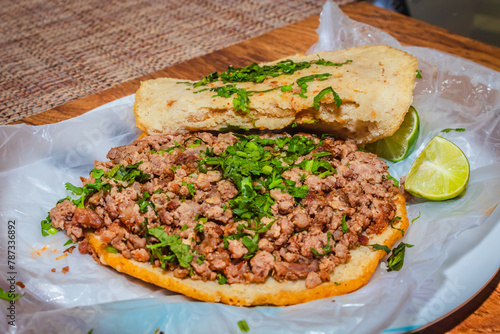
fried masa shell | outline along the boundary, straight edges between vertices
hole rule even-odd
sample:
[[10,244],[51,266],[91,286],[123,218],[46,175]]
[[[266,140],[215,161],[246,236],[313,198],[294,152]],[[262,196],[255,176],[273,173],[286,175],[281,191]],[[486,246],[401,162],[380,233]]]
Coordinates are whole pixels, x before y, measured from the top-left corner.
[[[367,246],[361,246],[354,250],[350,250],[351,258],[346,264],[337,265],[330,277],[330,282],[325,282],[314,288],[310,289],[306,288],[304,280],[279,282],[269,276],[264,283],[236,284],[227,284],[221,285],[214,281],[193,280],[189,278],[181,279],[174,277],[173,273],[153,266],[149,263],[143,263],[128,259],[117,253],[109,253],[106,249],[107,245],[101,242],[98,236],[88,231],[86,237],[102,264],[110,266],[118,271],[148,282],[202,301],[211,302],[219,302],[231,305],[243,306],[272,305],[282,306],[308,302],[313,300],[346,294],[360,288],[366,284],[378,266],[379,260],[386,256],[385,251],[381,250],[376,251]],[[405,199],[400,193],[393,198],[397,207],[395,215],[402,218],[393,223],[393,228],[389,224],[382,233],[370,235],[368,245],[376,244],[385,245],[392,249],[395,242],[402,237],[402,233],[399,229],[406,230],[409,224],[407,216]]]

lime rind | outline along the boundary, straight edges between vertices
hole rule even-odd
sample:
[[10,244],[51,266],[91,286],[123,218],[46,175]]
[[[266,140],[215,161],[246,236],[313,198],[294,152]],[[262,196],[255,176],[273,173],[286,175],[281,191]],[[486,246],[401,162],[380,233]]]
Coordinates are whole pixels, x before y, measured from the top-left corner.
[[382,158],[392,162],[397,162],[406,158],[411,152],[418,138],[420,126],[420,122],[418,114],[415,108],[411,105],[400,127],[392,136],[381,139],[373,143],[367,144],[366,148],[368,151],[376,154]]
[[435,136],[424,149],[417,158],[411,167],[405,182],[405,190],[415,196],[435,201],[451,199],[463,193],[470,178],[470,166],[466,156],[460,148],[450,141],[439,136]]

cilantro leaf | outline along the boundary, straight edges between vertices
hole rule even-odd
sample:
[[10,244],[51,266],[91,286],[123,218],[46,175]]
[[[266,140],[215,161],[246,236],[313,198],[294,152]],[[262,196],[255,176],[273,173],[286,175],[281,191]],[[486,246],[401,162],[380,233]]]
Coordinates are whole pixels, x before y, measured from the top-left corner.
[[385,251],[388,255],[391,251],[389,247],[385,245],[375,244],[371,244],[373,245],[366,245],[373,248],[372,249],[376,251],[381,250]]
[[114,247],[111,246],[107,246],[106,249],[107,252],[110,253],[119,253],[119,250]]
[[342,232],[345,233],[349,230],[346,220],[347,215],[345,213],[342,218],[341,225],[342,223],[341,228]]
[[411,223],[412,223],[421,217],[421,213],[419,210],[419,215],[416,217],[412,219]]
[[321,58],[316,61],[312,62],[318,65],[329,66],[335,66],[339,67],[352,62],[352,60],[346,60],[345,62],[339,63],[335,63],[331,61],[326,61],[325,59]]
[[22,297],[20,294],[7,291],[4,291],[1,287],[0,289],[0,299],[2,299],[8,301],[15,301]]
[[145,213],[148,211],[148,207],[149,207],[153,210],[155,210],[155,204],[151,201],[149,199],[151,196],[148,191],[144,191],[141,198],[139,195],[137,201],[136,199],[136,204],[138,204],[140,209],[139,210],[140,213]]
[[393,181],[393,185],[396,187],[400,187],[398,186],[400,185],[398,180],[390,175],[389,173],[387,176],[388,181],[389,180],[392,180]]
[[221,132],[225,132],[232,131],[230,132],[243,131],[249,131],[249,129],[247,128],[236,125],[228,125],[225,127],[223,127],[218,130]]
[[307,91],[308,86],[307,83],[311,82],[317,79],[317,80],[322,81],[328,79],[326,78],[332,75],[329,73],[325,73],[321,74],[315,74],[299,78],[296,82],[299,87],[301,88],[301,93],[298,95],[304,98],[308,98],[305,94]]
[[405,230],[400,228],[395,227],[394,224],[397,221],[401,220],[402,218],[398,216],[395,216],[391,221],[389,224],[391,227],[392,228],[398,230],[402,233],[402,236],[404,236],[405,232]]
[[156,255],[163,264],[166,260],[171,260],[175,257],[181,267],[188,269],[192,268],[191,267],[190,263],[194,255],[190,251],[191,249],[189,245],[182,243],[182,239],[176,234],[169,235],[165,232],[161,226],[158,226],[153,228],[148,229],[148,234],[153,236],[157,238],[160,242],[156,244],[152,245],[147,245],[148,248],[152,250],[161,250],[163,249],[167,252],[171,252],[173,256],[168,257],[163,257],[161,253],[157,252],[153,255]]
[[342,104],[342,100],[339,96],[333,89],[332,87],[326,87],[321,91],[314,97],[314,101],[312,107],[313,107],[317,110],[319,110],[320,104],[320,102],[327,94],[332,93],[334,98],[335,105],[339,108]]
[[188,186],[187,187],[189,192],[191,196],[195,196],[196,190],[194,186],[194,184],[190,183],[186,185]]
[[83,187],[77,187],[68,182],[66,183],[65,184],[65,188],[70,191],[75,195],[79,196],[83,194],[84,190]]
[[250,329],[248,325],[245,320],[241,320],[237,322],[239,329],[243,332],[249,332],[250,330]]
[[56,228],[52,227],[51,222],[52,220],[49,212],[47,215],[46,219],[41,221],[41,232],[43,236],[47,236],[51,234],[52,235],[58,232],[58,231]]
[[104,175],[108,178],[114,178],[115,180],[125,182],[129,184],[129,185],[136,181],[140,183],[146,182],[151,176],[138,168],[142,161],[138,162],[138,163],[126,166],[120,165],[119,164],[117,169],[116,167]]
[[392,250],[392,253],[388,259],[388,267],[387,272],[394,271],[398,271],[402,268],[404,263],[405,249],[413,247],[413,245],[404,243],[405,242],[401,242],[397,247]]
[[245,259],[253,257],[259,249],[258,246],[259,239],[259,235],[257,233],[252,237],[254,238],[251,238],[247,235],[242,238],[242,242],[248,250],[248,253],[243,256]]
[[446,133],[448,133],[452,131],[460,132],[464,132],[467,130],[464,128],[448,128],[441,130],[441,132]]
[[216,277],[216,278],[218,282],[218,284],[223,285],[227,283],[227,279],[223,274],[219,273],[218,273]]

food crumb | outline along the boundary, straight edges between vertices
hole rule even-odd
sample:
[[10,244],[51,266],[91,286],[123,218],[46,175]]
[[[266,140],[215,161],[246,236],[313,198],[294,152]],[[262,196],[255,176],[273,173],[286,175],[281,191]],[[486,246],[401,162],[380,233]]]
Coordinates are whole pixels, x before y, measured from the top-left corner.
[[335,302],[335,300],[332,300],[332,302]]
[[69,266],[65,266],[67,267],[63,267],[61,271],[63,274],[67,273],[69,270]]
[[15,283],[15,284],[21,288],[23,288],[24,290],[25,286],[23,283],[24,282],[19,281]]
[[67,254],[64,254],[56,258],[55,259],[55,260],[59,260],[65,257],[67,257]]
[[52,267],[51,272],[55,272],[54,273],[57,271],[55,270],[57,269],[53,268]]
[[66,253],[67,252],[71,254],[76,247],[77,246],[72,246],[63,251],[63,253]]

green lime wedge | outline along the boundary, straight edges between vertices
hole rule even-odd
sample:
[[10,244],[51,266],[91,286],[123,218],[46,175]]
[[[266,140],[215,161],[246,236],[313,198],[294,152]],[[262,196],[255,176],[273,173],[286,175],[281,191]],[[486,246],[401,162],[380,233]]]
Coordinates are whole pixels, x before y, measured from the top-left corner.
[[439,136],[435,136],[419,155],[412,165],[405,181],[405,190],[415,196],[435,201],[450,199],[455,197],[464,192],[470,176],[470,167],[468,159],[460,148],[450,141]]
[[418,137],[420,123],[418,114],[414,107],[411,106],[406,114],[403,122],[397,131],[392,136],[381,139],[373,143],[367,144],[365,148],[370,152],[377,154],[381,158],[394,162],[400,161],[404,159],[409,155],[415,144]]

